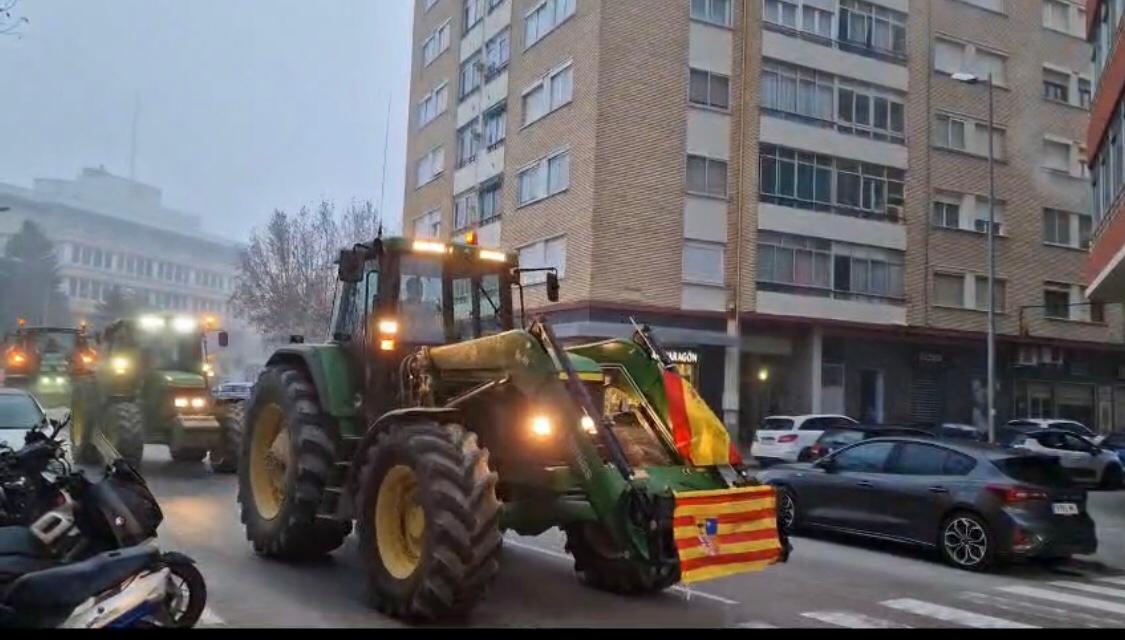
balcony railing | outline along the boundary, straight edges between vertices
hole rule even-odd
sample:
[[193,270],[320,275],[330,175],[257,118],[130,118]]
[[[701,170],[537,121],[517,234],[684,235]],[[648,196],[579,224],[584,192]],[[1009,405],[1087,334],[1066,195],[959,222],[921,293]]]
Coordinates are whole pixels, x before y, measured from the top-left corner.
[[906,65],[908,60],[906,52],[898,52],[853,41],[841,40],[767,21],[763,21],[762,28],[812,42],[841,51],[850,53],[895,64]]

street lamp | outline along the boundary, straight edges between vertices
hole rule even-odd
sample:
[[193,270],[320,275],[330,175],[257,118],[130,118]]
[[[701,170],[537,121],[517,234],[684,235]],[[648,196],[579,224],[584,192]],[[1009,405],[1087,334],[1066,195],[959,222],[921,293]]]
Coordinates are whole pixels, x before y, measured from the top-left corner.
[[[987,388],[988,438],[990,443],[995,443],[995,362],[996,358],[995,335],[995,226],[994,134],[993,77],[991,71],[983,82],[987,82],[988,92],[988,163],[989,185],[989,208],[987,236],[988,294],[987,327]],[[972,85],[981,83],[982,79],[971,73],[959,72],[952,75],[953,80]]]

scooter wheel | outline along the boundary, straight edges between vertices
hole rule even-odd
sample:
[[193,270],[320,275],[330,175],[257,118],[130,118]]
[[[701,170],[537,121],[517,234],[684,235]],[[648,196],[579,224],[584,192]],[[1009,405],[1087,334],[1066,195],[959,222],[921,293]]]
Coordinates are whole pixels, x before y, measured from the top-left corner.
[[205,581],[198,569],[190,561],[178,559],[168,559],[166,565],[170,572],[169,591],[164,604],[164,617],[166,626],[173,628],[193,628],[198,622],[206,605],[207,593]]

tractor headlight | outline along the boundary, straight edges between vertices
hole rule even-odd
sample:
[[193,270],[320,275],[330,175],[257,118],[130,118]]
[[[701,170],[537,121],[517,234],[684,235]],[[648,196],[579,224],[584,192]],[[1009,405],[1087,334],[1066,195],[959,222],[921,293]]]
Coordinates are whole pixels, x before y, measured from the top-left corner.
[[62,376],[56,376],[54,379],[55,384],[60,385],[64,385],[66,382],[66,378]]
[[156,330],[163,329],[166,325],[165,319],[161,317],[153,315],[147,315],[139,317],[138,321],[141,328],[147,330]]
[[531,425],[531,430],[534,435],[538,437],[543,438],[550,436],[553,431],[553,425],[551,420],[548,416],[542,415],[537,415],[532,418]]
[[213,366],[209,363],[204,362],[202,366],[202,370],[204,374],[208,377],[212,377],[215,375]]
[[187,408],[189,405],[189,399],[186,397],[176,397],[174,400],[174,406],[177,408]]
[[172,325],[173,329],[176,333],[185,334],[195,331],[198,325],[196,320],[194,318],[183,316],[173,318]]
[[580,424],[583,429],[587,432],[591,434],[596,434],[597,430],[595,421],[591,417],[587,415],[583,415],[580,420]]
[[201,409],[205,408],[207,403],[205,399],[201,397],[196,397],[191,399],[190,404],[193,409]]
[[127,357],[118,356],[111,359],[111,365],[115,374],[120,375],[125,374],[131,367],[131,362]]

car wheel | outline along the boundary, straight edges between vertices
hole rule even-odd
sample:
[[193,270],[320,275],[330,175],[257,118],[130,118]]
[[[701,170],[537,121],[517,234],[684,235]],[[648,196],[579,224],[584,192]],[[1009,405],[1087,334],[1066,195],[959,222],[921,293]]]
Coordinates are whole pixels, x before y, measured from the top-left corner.
[[786,533],[790,533],[797,530],[799,523],[797,504],[796,498],[788,487],[776,487],[777,495],[777,519],[779,528]]
[[986,522],[977,515],[967,512],[959,512],[951,515],[943,522],[939,536],[939,548],[945,561],[955,567],[973,571],[980,571],[992,564],[994,553],[993,537]]
[[1122,467],[1117,465],[1108,465],[1103,472],[1100,485],[1103,489],[1116,490],[1122,488],[1125,483],[1125,478],[1123,472]]

